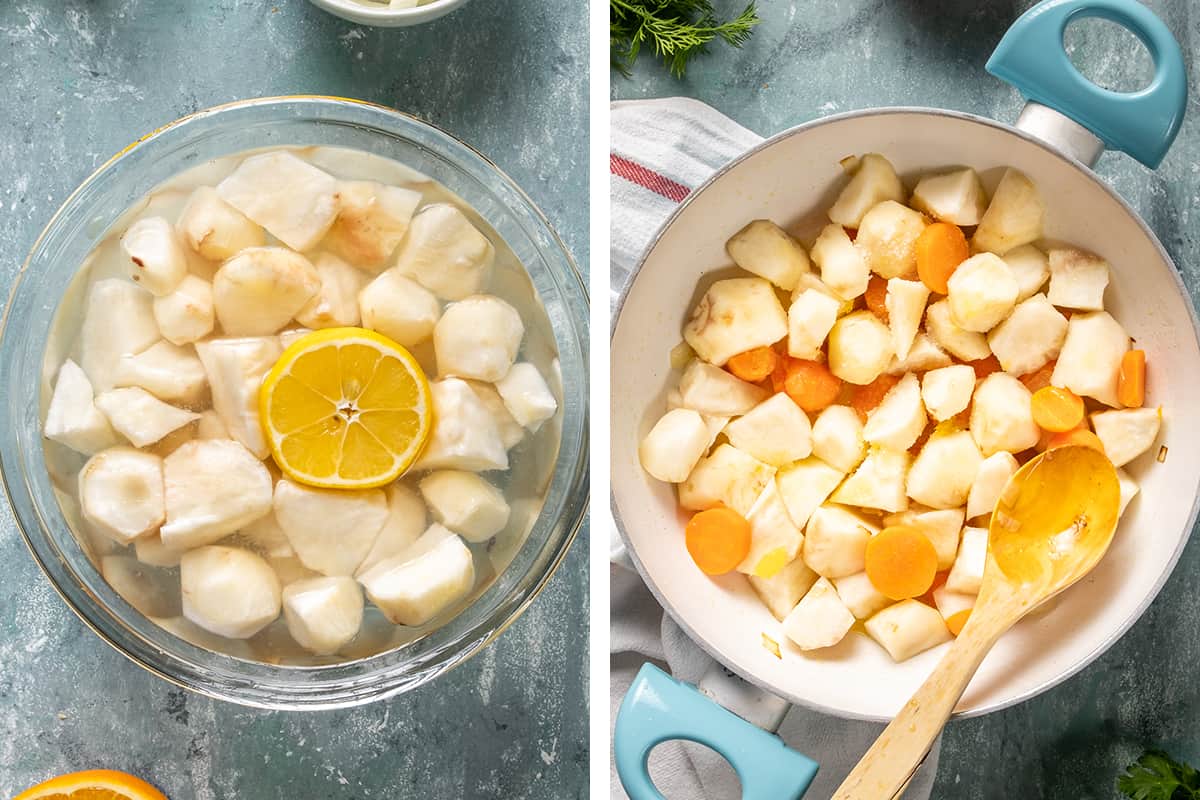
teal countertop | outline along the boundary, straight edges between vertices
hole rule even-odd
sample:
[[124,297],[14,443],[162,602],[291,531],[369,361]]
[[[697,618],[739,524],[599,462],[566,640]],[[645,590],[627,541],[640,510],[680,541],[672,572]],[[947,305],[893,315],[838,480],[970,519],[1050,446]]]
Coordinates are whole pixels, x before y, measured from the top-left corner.
[[[986,74],[982,66],[1011,21],[1034,3],[1029,0],[769,0],[757,3],[765,20],[742,51],[714,45],[711,54],[694,62],[685,81],[671,79],[646,53],[629,81],[613,74],[613,96],[622,100],[687,94],[704,101],[765,136],[811,119],[846,110],[891,105],[937,106],[975,113],[1013,123],[1022,104],[1015,91]],[[1125,637],[1088,669],[1052,691],[1012,709],[982,718],[952,723],[945,734],[935,798],[939,800],[1095,800],[1118,797],[1112,785],[1119,771],[1149,746],[1163,746],[1178,756],[1200,764],[1200,681],[1195,680],[1200,659],[1200,549],[1192,543],[1154,605]],[[1105,154],[1096,169],[1146,219],[1177,263],[1196,301],[1200,298],[1200,74],[1193,57],[1200,45],[1200,14],[1193,0],[1148,0],[1182,43],[1188,62],[1192,95],[1188,117],[1170,154],[1156,172],[1150,172],[1121,154]],[[1067,33],[1083,71],[1122,89],[1139,85],[1134,77],[1148,75],[1148,56],[1138,60],[1112,29],[1099,25]],[[745,4],[722,2],[717,6],[729,10]]]
[[[321,93],[366,99],[405,110],[450,131],[492,158],[524,188],[550,217],[585,271],[588,256],[586,8],[573,2],[548,15],[541,0],[477,1],[433,24],[405,30],[364,29],[332,17],[303,1],[167,3],[157,0],[11,0],[0,5],[0,74],[5,76],[0,106],[0,289],[5,294],[37,233],[72,189],[109,156],[143,134],[188,112],[241,98],[292,93]],[[44,580],[20,539],[6,504],[0,502],[0,707],[0,798],[61,772],[98,767],[132,770],[160,786],[174,800],[402,800],[406,798],[488,798],[560,800],[585,796],[587,781],[587,536],[583,534],[543,594],[496,644],[440,680],[398,698],[363,708],[329,713],[273,713],[244,709],[184,693],[128,662],[81,625]]]

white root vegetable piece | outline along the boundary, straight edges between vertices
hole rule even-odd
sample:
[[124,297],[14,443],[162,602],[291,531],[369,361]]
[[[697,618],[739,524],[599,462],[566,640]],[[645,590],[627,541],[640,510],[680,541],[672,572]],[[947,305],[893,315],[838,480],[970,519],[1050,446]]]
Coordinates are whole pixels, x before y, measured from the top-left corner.
[[558,407],[557,401],[538,369],[532,363],[522,362],[514,364],[502,378],[496,382],[495,386],[511,416],[527,429],[535,432],[543,422],[554,416]]
[[908,508],[908,498],[906,494],[906,477],[911,459],[907,451],[897,451],[881,447],[870,448],[865,459],[831,496],[833,502],[892,512],[902,511]]
[[392,483],[384,489],[388,507],[388,516],[371,549],[358,568],[356,575],[361,575],[378,563],[391,558],[407,550],[415,544],[427,529],[428,515],[426,506],[418,492],[410,487],[400,483]]
[[886,279],[909,276],[916,277],[916,241],[928,224],[923,214],[895,201],[884,201],[870,210],[862,219],[854,244],[863,253],[868,269]]
[[240,528],[236,535],[239,539],[243,540],[251,549],[269,559],[279,559],[295,556],[295,552],[286,533],[279,524],[273,512],[268,514]]
[[1049,264],[1047,254],[1029,243],[1013,249],[1001,256],[1009,267],[1019,286],[1018,303],[1038,293],[1045,284],[1049,275]]
[[877,590],[865,571],[851,575],[833,579],[832,581],[842,602],[858,620],[867,619],[892,603],[890,599]]
[[1039,369],[1052,359],[1058,356],[1067,333],[1068,321],[1051,303],[1044,294],[1038,293],[1018,304],[1008,318],[988,333],[988,344],[1004,371],[1014,375],[1024,375]]
[[1119,500],[1119,515],[1123,515],[1129,504],[1140,491],[1138,484],[1133,479],[1130,475],[1123,470],[1118,468],[1116,471],[1118,476],[1120,497]]
[[1006,373],[993,373],[979,383],[974,395],[970,417],[970,431],[985,458],[1001,450],[1016,453],[1034,447],[1040,438],[1040,430],[1033,419],[1031,407],[1032,396],[1028,388],[1016,378]]
[[838,644],[851,629],[855,621],[854,616],[842,601],[832,583],[823,577],[818,580],[783,621],[783,630],[786,636],[803,651],[820,649]]
[[281,588],[279,580],[271,566],[260,556],[243,549],[223,546],[206,546],[189,551],[181,559],[180,568],[183,614],[189,620],[212,633],[229,638],[244,639],[252,636],[278,617],[281,609]]
[[96,406],[92,387],[85,373],[75,362],[68,359],[60,367],[43,428],[43,434],[48,438],[85,455],[91,455],[118,444],[119,440],[108,419]]
[[299,323],[313,330],[333,327],[356,326],[360,323],[359,294],[367,282],[367,275],[341,259],[328,253],[320,253],[312,263],[321,283],[317,294],[294,316]]
[[943,174],[926,176],[921,179],[914,190],[911,203],[912,207],[927,214],[937,220],[963,226],[973,226],[979,223],[988,206],[988,200],[978,175],[973,169],[967,168]]
[[963,529],[958,555],[944,585],[948,590],[966,594],[978,594],[987,560],[988,532],[987,528],[967,527]]
[[156,570],[147,569],[145,564],[129,556],[111,555],[100,559],[100,572],[106,582],[127,602],[142,614],[152,617],[170,617],[180,614],[180,601],[178,592],[169,578]]
[[817,358],[826,339],[837,319],[840,304],[838,300],[814,289],[805,289],[794,300],[788,310],[788,354],[795,358],[813,360]]
[[276,484],[273,501],[276,520],[287,536],[296,554],[306,567],[326,575],[353,575],[371,549],[389,514],[386,496],[382,490],[375,489],[356,491],[319,489],[301,485],[283,478]]
[[1004,255],[1016,247],[1034,242],[1042,237],[1045,208],[1036,186],[1028,177],[1019,171],[1011,168],[1006,171],[992,197],[987,210],[980,221],[972,241],[975,250]]
[[983,458],[977,445],[969,430],[933,435],[922,448],[913,463],[908,475],[907,488],[908,495],[917,502],[935,509],[951,509],[964,506],[968,500],[969,492]]
[[186,245],[202,257],[210,261],[221,262],[231,258],[243,249],[262,246],[266,243],[263,228],[223,200],[217,190],[210,186],[200,186],[193,191],[176,224],[176,230]]
[[325,239],[325,244],[332,252],[351,264],[373,272],[379,271],[388,261],[405,236],[422,198],[421,193],[405,188],[384,185],[369,181],[345,181],[338,185],[340,212]]
[[974,369],[967,365],[958,364],[931,370],[922,377],[921,394],[925,407],[934,420],[941,422],[951,418],[965,410],[969,404],[975,388],[976,376]]
[[828,212],[829,219],[839,225],[857,229],[863,218],[870,209],[885,201],[903,202],[905,198],[904,189],[892,165],[882,155],[871,153],[861,156],[857,170]]
[[893,278],[888,281],[885,305],[889,318],[889,326],[891,331],[896,358],[902,360],[907,358],[921,323],[930,291],[923,282]]
[[1116,468],[1125,465],[1148,450],[1157,438],[1161,429],[1162,413],[1161,408],[1139,408],[1099,412],[1092,415],[1091,420],[1094,431],[1104,445],[1105,453]]
[[511,414],[500,395],[493,385],[489,383],[476,381],[466,381],[472,390],[491,414],[505,448],[510,449],[515,446],[525,438],[526,430]]
[[639,446],[639,457],[642,467],[653,477],[663,482],[678,483],[685,481],[710,445],[708,427],[699,413],[689,409],[678,408],[669,411],[658,420]]
[[815,456],[843,473],[847,473],[855,468],[866,455],[866,445],[863,434],[863,425],[857,413],[850,406],[832,405],[821,412],[812,427],[812,451]]
[[909,599],[883,609],[865,622],[865,631],[888,652],[895,662],[899,663],[946,642],[953,638],[939,612],[917,600]]
[[119,359],[115,373],[115,382],[118,387],[140,387],[164,401],[191,403],[197,401],[207,388],[208,380],[204,367],[192,347],[181,347],[164,340],[137,354],[126,354]]
[[509,520],[510,508],[503,495],[498,489],[474,473],[448,470],[431,473],[419,482],[420,492],[435,520],[450,530],[462,536],[466,541],[478,543],[487,541],[504,529]]
[[704,510],[722,504],[746,516],[761,493],[774,476],[777,468],[759,461],[730,444],[721,444],[707,457],[701,459],[685,482],[679,485],[679,502],[683,508],[691,510]]
[[746,557],[735,569],[746,574],[767,578],[772,576],[797,557],[804,542],[804,535],[793,522],[779,492],[775,481],[769,481],[750,510],[746,517],[751,526],[751,545]]
[[440,303],[433,293],[396,270],[391,268],[381,274],[359,292],[358,301],[363,325],[384,335],[405,347],[410,347],[430,338],[441,315]]
[[946,621],[955,615],[973,610],[976,603],[976,595],[952,591],[943,586],[934,590],[933,595],[934,603],[938,611]]
[[[472,553],[457,535],[438,537],[436,544],[412,558],[403,553],[381,562],[361,575],[359,579],[371,600],[392,623],[403,625],[420,625],[427,622],[467,594],[474,585],[475,575]],[[420,540],[412,550],[422,551]]]
[[174,291],[153,300],[153,316],[164,339],[176,345],[182,345],[198,341],[212,332],[215,321],[215,313],[212,286],[209,282],[197,276],[188,274]]
[[772,396],[726,426],[724,432],[730,443],[761,461],[777,466],[783,466],[808,457],[812,451],[811,434],[811,425],[807,416],[786,393],[780,392]]
[[168,568],[178,567],[184,551],[168,547],[162,544],[160,535],[155,533],[137,538],[133,543],[136,557],[139,562],[152,566]]
[[148,348],[161,338],[152,308],[154,296],[126,280],[106,279],[95,282],[89,292],[85,314],[79,337],[81,356],[79,364],[91,382],[95,392],[103,392],[115,387],[114,374],[120,357],[126,354],[136,354]]
[[1101,311],[1073,315],[1069,320],[1067,334],[1051,377],[1052,385],[1068,388],[1078,395],[1093,398],[1111,407],[1120,407],[1117,390],[1121,360],[1130,346],[1129,337],[1120,324],[1106,312]]
[[130,262],[128,273],[132,280],[155,296],[164,296],[174,291],[187,274],[187,256],[170,223],[161,217],[149,217],[133,222],[121,237],[121,249]]
[[166,521],[161,530],[163,545],[180,550],[211,544],[268,514],[272,506],[272,478],[266,467],[241,444],[228,440],[194,440],[179,447],[163,461],[166,514]]
[[[700,414],[709,433],[708,443],[705,449],[713,444],[726,427],[731,417],[722,415]],[[669,411],[678,408],[684,408],[681,392],[676,388],[669,391],[667,398],[667,407]]]
[[833,293],[845,300],[852,300],[865,293],[870,277],[870,269],[862,251],[857,249],[841,224],[830,224],[823,229],[811,249],[811,259],[820,269],[821,279]]
[[282,347],[277,337],[249,337],[250,338],[214,339],[196,344],[196,351],[205,369],[212,395],[213,408],[229,435],[242,444],[259,459],[264,458],[270,453],[260,423],[258,407],[259,391],[263,378],[282,353]]
[[796,289],[792,292],[790,300],[794,302],[802,293],[808,290],[814,290],[839,303],[839,316],[854,309],[854,299],[847,300],[838,294],[815,273],[809,272],[801,275]]
[[299,253],[278,247],[249,248],[223,264],[213,278],[213,299],[216,316],[225,334],[232,336],[258,336],[276,333],[295,317],[321,289],[321,279],[313,265]]
[[685,340],[702,360],[720,367],[732,356],[757,347],[771,345],[788,335],[788,318],[771,284],[762,278],[736,278],[715,282],[698,302],[683,332]]
[[980,465],[968,497],[966,519],[973,520],[981,516],[991,514],[1007,482],[1020,466],[1011,453],[1004,451],[999,451],[986,458]]
[[752,575],[747,576],[750,585],[768,609],[778,620],[783,621],[820,577],[804,564],[803,558],[797,558],[769,578],[763,578]]
[[1019,286],[1008,265],[999,257],[990,253],[981,253],[968,259],[958,266],[948,280],[948,301],[952,322],[963,330],[985,333],[1000,323],[1012,312],[1019,294]]
[[329,655],[337,652],[357,635],[362,621],[364,605],[362,591],[356,581],[349,577],[320,577],[293,582],[282,589],[282,608],[289,633],[299,645],[318,655]]
[[1050,250],[1048,255],[1050,275],[1048,294],[1049,302],[1055,306],[1087,311],[1104,311],[1104,294],[1110,275],[1108,262],[1094,254],[1072,248],[1055,248]]
[[113,428],[137,447],[145,447],[158,441],[173,431],[199,418],[198,414],[164,403],[145,390],[137,387],[110,390],[96,397],[95,404],[109,420]]
[[987,340],[984,334],[964,329],[954,322],[948,299],[944,299],[930,305],[926,312],[926,329],[929,335],[937,345],[962,361],[974,361],[987,358],[991,353]]
[[937,554],[939,571],[951,569],[956,556],[965,517],[964,509],[959,509],[910,510],[885,517],[883,523],[885,527],[901,525],[911,526],[922,532],[932,543]]
[[893,358],[885,373],[894,376],[914,372],[921,373],[951,365],[952,359],[930,336],[923,332],[918,332],[913,341],[906,359]]
[[834,326],[829,335],[829,368],[834,375],[850,384],[863,385],[871,383],[886,369],[894,355],[891,332],[872,312],[863,310],[841,317]]
[[524,335],[524,326],[519,314],[509,303],[497,297],[486,295],[478,295],[461,300],[448,306],[434,327],[433,338],[439,372],[442,377],[472,378],[490,382],[501,381],[512,367]]
[[156,456],[126,447],[113,447],[95,454],[79,472],[79,497],[82,516],[97,530],[120,544],[128,544],[141,537],[153,534],[165,519],[164,503],[163,462]]
[[775,285],[790,292],[796,287],[800,275],[811,270],[809,258],[802,245],[781,228],[769,220],[761,219],[750,222],[726,242],[726,252],[738,267],[768,280]]
[[768,392],[758,386],[742,381],[724,370],[698,359],[692,362],[682,375],[678,386],[683,407],[705,414],[719,416],[733,416],[746,413],[768,397]]
[[266,230],[293,250],[300,252],[313,248],[331,228],[339,212],[338,183],[334,177],[286,151],[275,151],[252,156],[244,160],[237,169],[216,187],[221,198]]
[[414,466],[413,470],[452,469],[471,471],[504,470],[508,468],[507,452],[493,416],[466,382],[455,378],[431,382],[431,389],[435,422],[427,446]]
[[868,540],[879,531],[878,527],[852,511],[840,506],[827,504],[821,506],[813,512],[806,529],[803,547],[803,557],[809,568],[826,578],[837,578],[861,572],[865,567],[865,551]]
[[281,586],[286,586],[297,581],[320,577],[320,574],[305,567],[298,557],[294,556],[284,557],[267,557],[268,563],[276,574]]
[[455,301],[483,292],[489,283],[496,252],[490,240],[476,228],[458,208],[447,204],[434,204],[423,209],[412,219],[408,232],[401,245],[394,267],[402,274],[413,278],[440,298]]
[[863,438],[868,444],[898,451],[906,451],[915,443],[925,429],[927,418],[922,399],[921,385],[916,375],[909,373],[889,390],[877,407],[870,412],[863,430]]

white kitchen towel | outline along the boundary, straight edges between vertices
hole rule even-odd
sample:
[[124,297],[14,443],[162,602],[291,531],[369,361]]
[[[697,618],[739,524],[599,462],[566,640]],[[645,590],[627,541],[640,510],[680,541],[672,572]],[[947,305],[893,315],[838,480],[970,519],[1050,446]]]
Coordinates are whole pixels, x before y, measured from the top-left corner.
[[[615,103],[611,106],[611,300],[613,304],[656,230],[683,199],[723,165],[763,139],[703,103],[685,97]],[[695,684],[713,662],[661,609],[632,566],[614,529],[611,534],[611,664],[610,703],[613,721],[627,689],[643,663],[650,660],[669,670],[675,677]],[[882,729],[882,725],[841,720],[793,706],[778,732],[787,744],[817,760],[822,767],[806,798],[817,800],[829,797]],[[741,794],[735,774],[721,758],[701,746],[672,742],[655,749],[650,772],[667,800],[736,800]],[[906,800],[926,800],[930,796],[940,748],[940,740],[904,796]],[[613,768],[612,797],[619,800],[626,797]]]

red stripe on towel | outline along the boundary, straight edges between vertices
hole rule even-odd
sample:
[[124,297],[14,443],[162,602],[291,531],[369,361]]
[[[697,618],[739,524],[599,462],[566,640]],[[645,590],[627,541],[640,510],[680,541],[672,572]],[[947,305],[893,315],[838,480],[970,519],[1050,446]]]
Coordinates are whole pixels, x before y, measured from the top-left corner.
[[675,202],[681,202],[691,193],[689,188],[643,166],[614,154],[610,154],[610,169],[611,173]]

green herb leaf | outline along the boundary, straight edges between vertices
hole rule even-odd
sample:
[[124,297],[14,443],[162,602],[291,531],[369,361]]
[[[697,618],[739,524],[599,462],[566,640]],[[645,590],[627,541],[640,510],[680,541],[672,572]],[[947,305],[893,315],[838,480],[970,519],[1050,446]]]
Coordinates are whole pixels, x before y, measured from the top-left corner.
[[691,58],[707,51],[708,44],[718,39],[739,48],[749,37],[753,28],[760,22],[753,1],[735,18],[724,21],[720,20],[710,0],[610,0],[610,51],[612,67],[627,77],[643,46],[648,43],[676,77],[683,77]]
[[1117,789],[1132,800],[1200,800],[1200,775],[1193,767],[1175,761],[1163,751],[1147,751],[1118,778]]

